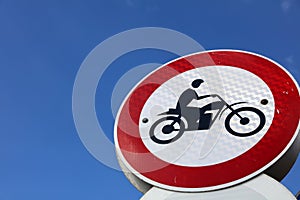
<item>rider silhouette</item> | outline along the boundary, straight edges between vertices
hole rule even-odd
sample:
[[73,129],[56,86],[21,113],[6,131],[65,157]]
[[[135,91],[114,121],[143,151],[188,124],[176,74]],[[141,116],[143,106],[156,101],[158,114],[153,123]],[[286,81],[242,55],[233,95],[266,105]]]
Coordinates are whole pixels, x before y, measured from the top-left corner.
[[[194,89],[189,88],[182,93],[179,98],[176,106],[176,110],[183,116],[185,117],[188,122],[189,126],[188,129],[208,129],[210,125],[211,118],[211,114],[205,114],[206,110],[211,110],[211,104],[209,104],[201,108],[195,107],[191,107],[187,106],[191,103],[192,100],[200,100],[209,97],[213,97],[216,95],[208,95],[198,96],[197,92],[194,90],[196,89],[200,87],[200,86],[204,81],[201,79],[195,79],[191,84],[191,85]],[[198,122],[201,117],[201,124]]]

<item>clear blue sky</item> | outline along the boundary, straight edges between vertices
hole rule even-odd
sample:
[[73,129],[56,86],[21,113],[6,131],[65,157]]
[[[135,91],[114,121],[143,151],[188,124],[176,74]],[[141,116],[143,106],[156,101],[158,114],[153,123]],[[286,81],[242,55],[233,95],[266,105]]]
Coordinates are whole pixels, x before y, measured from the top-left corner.
[[[138,27],[155,26],[173,29],[186,34],[195,39],[207,49],[231,48],[251,51],[263,54],[282,64],[300,81],[300,2],[296,0],[239,0],[181,1],[182,3],[173,3],[176,1],[140,0],[81,1],[41,0],[0,0],[0,89],[1,93],[0,104],[0,196],[0,200],[71,199],[139,199],[141,195],[127,180],[122,173],[104,166],[90,155],[80,141],[75,128],[72,115],[72,90],[76,74],[83,60],[94,47],[106,38],[125,30]],[[149,51],[131,53],[127,58],[120,58],[106,74],[106,80],[117,79],[114,75],[114,70],[119,66],[122,59],[133,66],[144,63],[155,62],[164,63],[176,57],[161,51]],[[102,118],[105,118],[103,127],[108,137],[112,140],[113,118],[110,112],[104,107],[105,103],[103,98],[111,93],[111,86],[97,92],[98,110],[104,109]],[[294,194],[300,189],[300,158],[283,182]]]

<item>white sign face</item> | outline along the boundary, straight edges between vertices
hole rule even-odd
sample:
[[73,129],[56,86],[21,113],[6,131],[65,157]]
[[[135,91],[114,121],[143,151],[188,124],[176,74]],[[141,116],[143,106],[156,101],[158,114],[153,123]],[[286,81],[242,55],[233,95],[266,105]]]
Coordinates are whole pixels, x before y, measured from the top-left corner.
[[[271,91],[264,81],[254,74],[243,69],[229,66],[210,66],[195,69],[182,73],[174,77],[163,84],[152,94],[146,102],[142,110],[139,125],[140,134],[144,144],[155,156],[169,163],[184,166],[206,166],[221,163],[232,159],[244,153],[254,146],[265,134],[271,125],[274,115],[274,99]],[[170,109],[176,111],[176,106],[181,103],[181,117],[180,111],[161,115],[161,113],[166,113]],[[199,87],[195,88],[191,85],[197,78],[203,81]],[[173,123],[171,129],[178,129],[167,133],[162,132]],[[247,123],[243,124],[240,122],[244,119],[248,119]],[[184,99],[182,103],[178,101],[185,97],[189,102]],[[199,100],[195,99],[197,97],[206,97]]]
[[148,184],[175,191],[206,191],[224,188],[243,182],[261,173],[273,165],[290,149],[296,138],[299,130],[300,106],[299,87],[292,77],[278,63],[259,55],[243,51],[225,50],[217,50],[198,53],[179,58],[164,65],[147,76],[132,90],[123,103],[119,111],[115,125],[115,139],[116,149],[122,163],[136,176]]

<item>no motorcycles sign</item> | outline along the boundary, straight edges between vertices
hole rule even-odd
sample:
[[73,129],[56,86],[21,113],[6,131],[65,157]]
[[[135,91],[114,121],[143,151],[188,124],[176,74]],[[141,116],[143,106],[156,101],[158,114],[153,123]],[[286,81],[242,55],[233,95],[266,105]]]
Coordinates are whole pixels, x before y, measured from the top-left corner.
[[130,93],[124,101],[119,111],[115,126],[115,141],[118,155],[127,168],[138,177],[149,184],[162,188],[179,191],[205,191],[219,189],[240,183],[253,177],[262,172],[276,162],[289,148],[295,140],[299,129],[299,116],[300,112],[299,89],[296,82],[280,65],[269,59],[253,53],[233,50],[215,50],[197,53],[179,58],[164,65],[143,79]]

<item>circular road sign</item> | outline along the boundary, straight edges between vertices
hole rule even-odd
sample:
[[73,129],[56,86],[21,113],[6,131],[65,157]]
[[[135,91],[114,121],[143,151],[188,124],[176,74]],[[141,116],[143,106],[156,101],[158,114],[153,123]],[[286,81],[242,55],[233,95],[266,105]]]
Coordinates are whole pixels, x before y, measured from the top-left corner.
[[233,50],[215,50],[197,53],[176,59],[164,65],[153,72],[136,85],[124,101],[119,111],[115,125],[115,142],[118,155],[125,166],[140,179],[152,185],[166,189],[178,191],[205,191],[219,189],[240,183],[253,177],[270,167],[289,149],[295,140],[299,130],[299,117],[300,111],[299,88],[296,82],[288,72],[276,62],[262,56],[249,52]]

